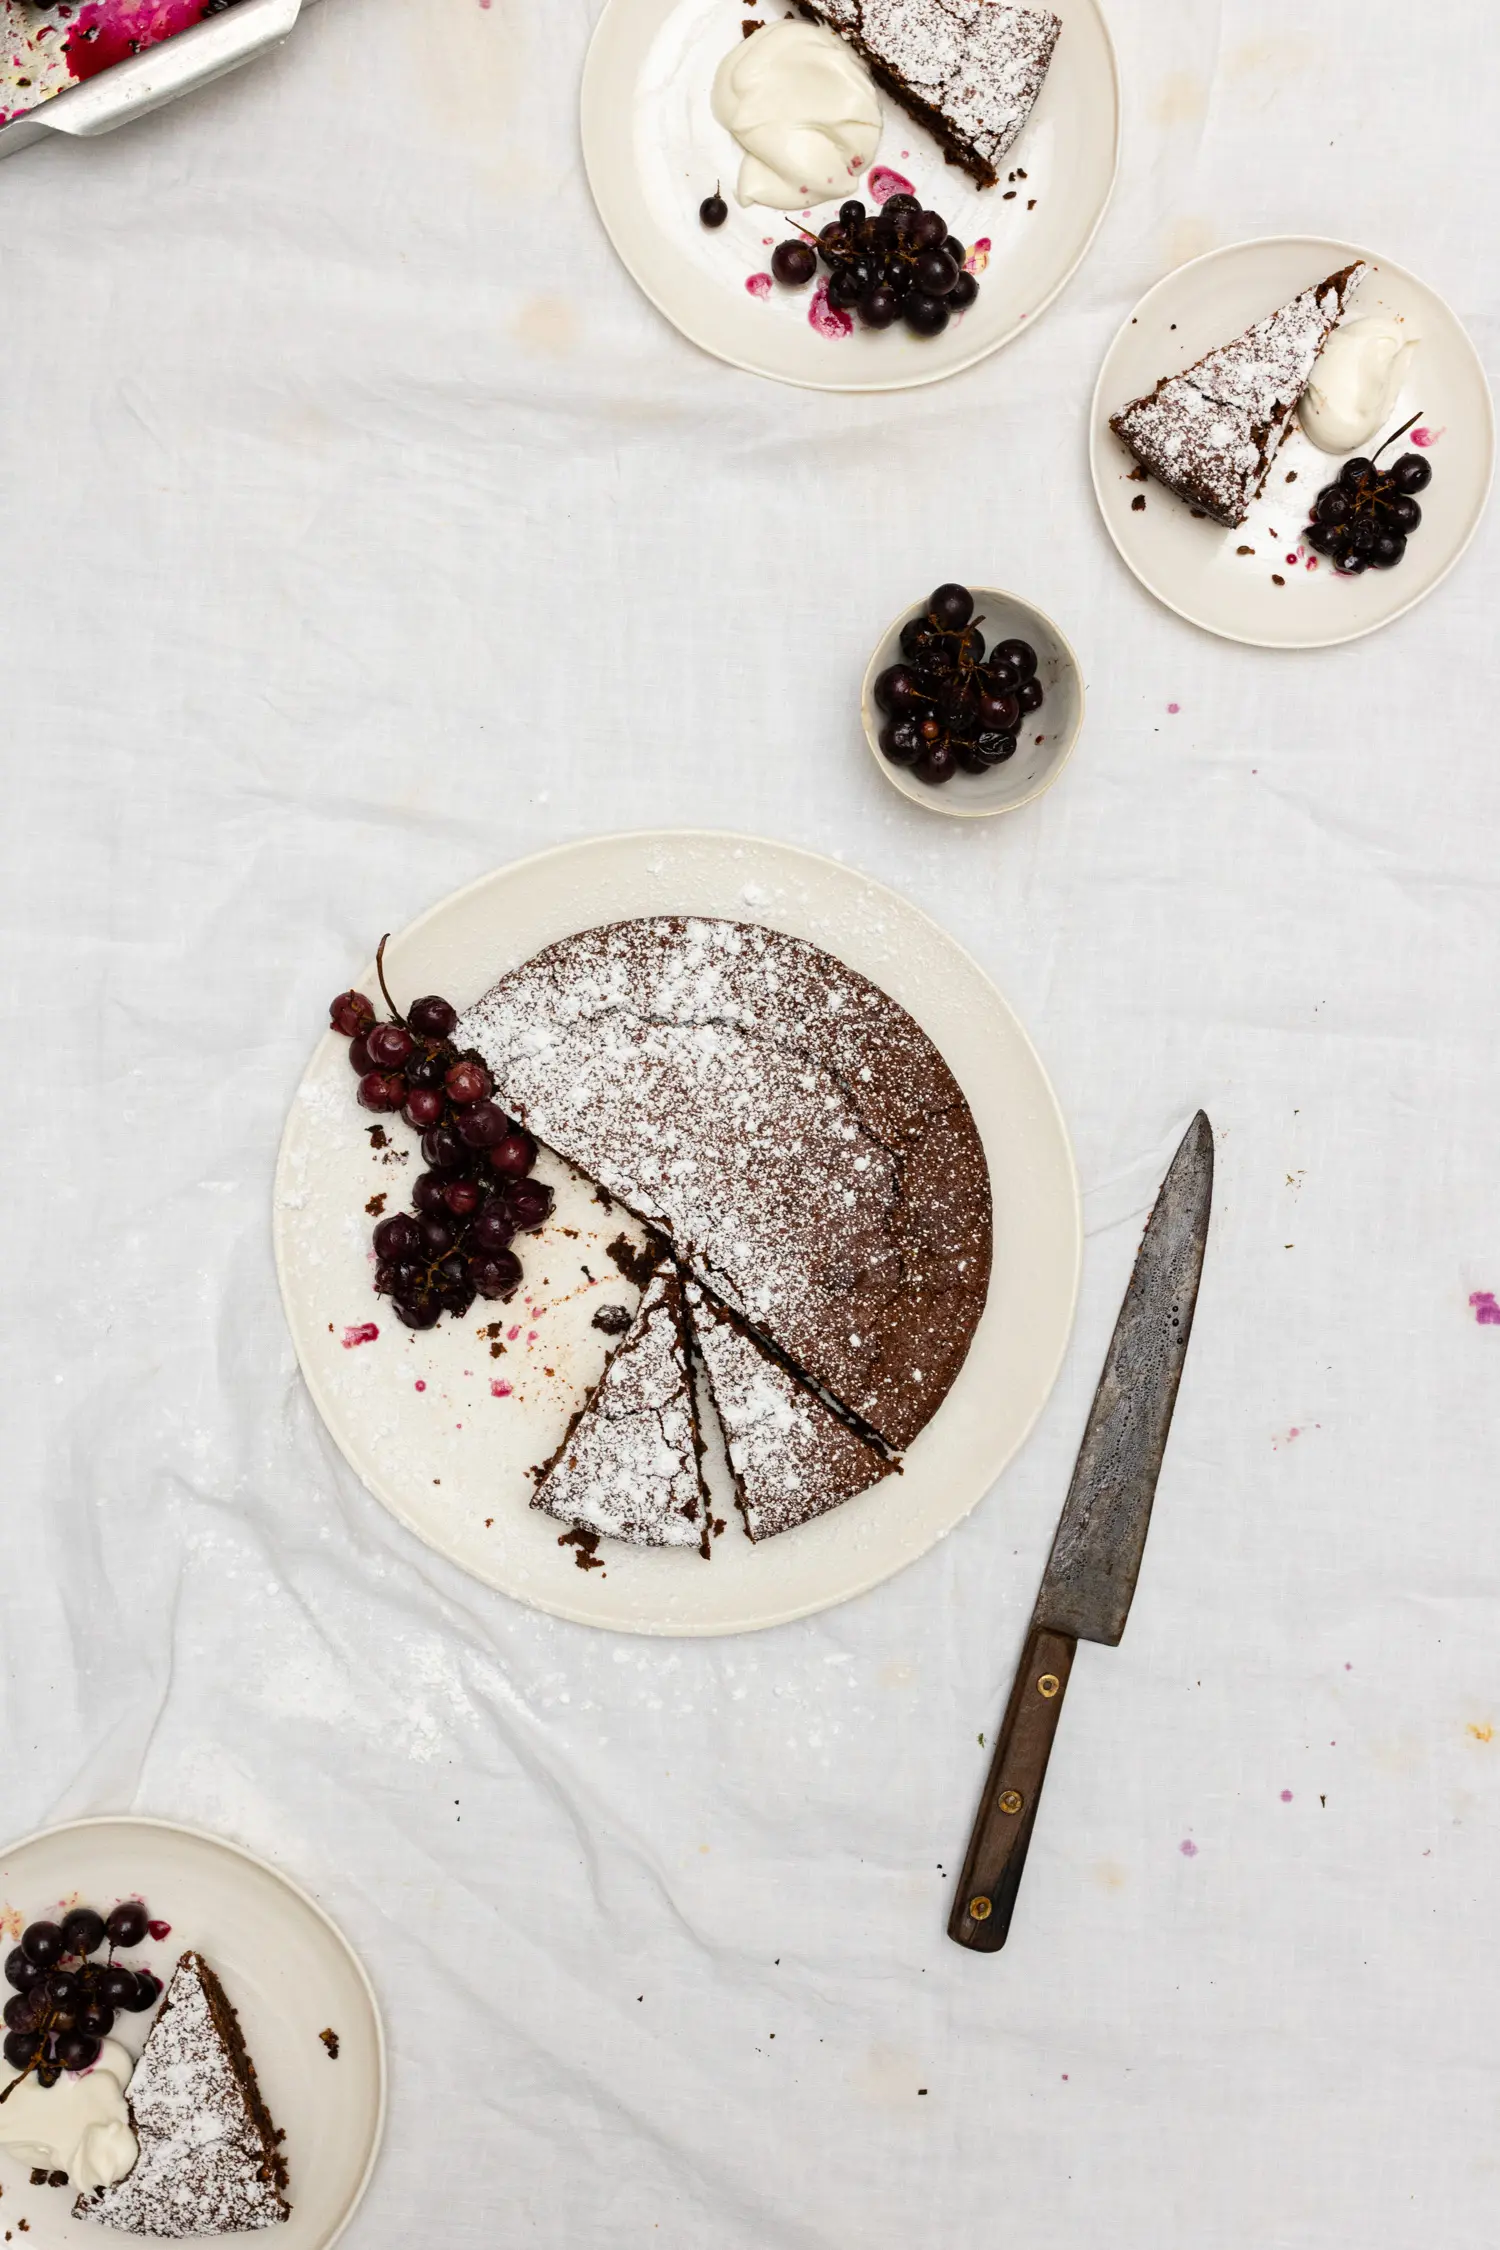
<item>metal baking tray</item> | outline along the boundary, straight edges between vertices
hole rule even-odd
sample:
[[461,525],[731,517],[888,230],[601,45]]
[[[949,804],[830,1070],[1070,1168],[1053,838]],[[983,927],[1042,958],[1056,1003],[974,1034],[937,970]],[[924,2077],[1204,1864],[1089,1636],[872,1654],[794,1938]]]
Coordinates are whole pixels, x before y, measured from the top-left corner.
[[[111,131],[253,60],[289,36],[307,0],[235,0],[235,4],[75,83],[71,81],[0,126],[0,160],[54,133],[90,138]],[[11,0],[0,0],[0,11],[21,24],[24,12]],[[33,19],[38,11],[27,7],[23,17]]]

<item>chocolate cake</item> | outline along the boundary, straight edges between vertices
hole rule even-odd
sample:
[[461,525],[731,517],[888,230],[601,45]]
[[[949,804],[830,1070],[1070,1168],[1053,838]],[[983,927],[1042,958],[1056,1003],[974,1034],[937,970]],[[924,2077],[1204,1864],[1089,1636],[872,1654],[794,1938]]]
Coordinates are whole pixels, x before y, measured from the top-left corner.
[[841,1419],[826,1402],[788,1370],[739,1322],[690,1281],[686,1290],[697,1361],[701,1364],[724,1440],[739,1509],[750,1539],[759,1541],[813,1519],[893,1473],[891,1459]]
[[689,1369],[689,1351],[681,1284],[670,1257],[662,1257],[648,1281],[635,1316],[557,1450],[541,1470],[532,1505],[564,1523],[639,1545],[709,1548],[711,1513],[701,1471],[701,1443]]
[[1004,0],[801,0],[802,12],[832,29],[855,49],[879,85],[936,137],[949,162],[968,172],[982,188],[997,184],[999,163],[1025,126],[1041,88],[1061,29],[1059,18],[1047,11],[1004,4]]
[[1348,299],[1368,268],[1356,262],[1310,287],[1226,345],[1205,355],[1181,374],[1161,379],[1153,392],[1130,403],[1111,418],[1111,427],[1145,469],[1185,500],[1230,529],[1243,523],[1288,429],[1322,347],[1347,310]]
[[680,1262],[811,1381],[900,1451],[937,1410],[962,1365],[986,1300],[991,1255],[991,1200],[985,1156],[968,1104],[939,1053],[908,1014],[864,977],[807,942],[748,923],[667,916],[596,927],[555,943],[506,976],[462,1018],[456,1038],[484,1055],[501,1100],[532,1132],[669,1240]]
[[199,1954],[189,1951],[180,1958],[129,2084],[128,2099],[139,2144],[139,2159],[124,2180],[77,2198],[73,2216],[139,2235],[184,2238],[264,2228],[287,2220],[286,2173],[278,2132],[271,2120],[234,2011],[217,1976]]

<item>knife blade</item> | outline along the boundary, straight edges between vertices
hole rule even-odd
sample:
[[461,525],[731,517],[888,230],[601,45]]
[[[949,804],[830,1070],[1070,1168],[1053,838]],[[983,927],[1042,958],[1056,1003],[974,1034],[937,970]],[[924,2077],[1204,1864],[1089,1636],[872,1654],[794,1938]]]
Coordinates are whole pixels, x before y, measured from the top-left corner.
[[1200,1109],[1179,1145],[1146,1226],[1100,1378],[978,1811],[948,1926],[950,1938],[974,1952],[997,1952],[1006,1941],[1034,1824],[1037,1804],[1079,1639],[1118,1645],[1133,1597],[1193,1322],[1211,1209],[1214,1163],[1212,1129]]

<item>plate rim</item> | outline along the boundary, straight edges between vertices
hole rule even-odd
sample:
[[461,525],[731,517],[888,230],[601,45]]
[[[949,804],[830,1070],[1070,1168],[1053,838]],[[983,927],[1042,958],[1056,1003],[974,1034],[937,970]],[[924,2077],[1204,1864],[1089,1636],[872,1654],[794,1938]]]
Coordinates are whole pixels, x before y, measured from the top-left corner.
[[639,273],[615,231],[595,171],[590,127],[596,98],[602,91],[603,65],[601,51],[608,27],[642,0],[605,0],[591,35],[579,84],[578,131],[586,178],[595,210],[618,259],[636,287],[668,325],[698,350],[743,373],[813,392],[855,395],[881,395],[924,387],[968,371],[1036,326],[1087,259],[1113,201],[1119,178],[1123,132],[1123,97],[1118,52],[1101,0],[1084,0],[1102,36],[1112,95],[1111,165],[1099,207],[1073,259],[1042,298],[1001,334],[950,365],[879,380],[822,379],[774,368],[705,342],[681,325]]
[[[1496,420],[1494,399],[1488,375],[1472,338],[1444,295],[1402,262],[1330,235],[1274,232],[1216,246],[1170,269],[1156,280],[1129,309],[1105,349],[1090,399],[1087,428],[1090,475],[1099,514],[1116,552],[1142,588],[1171,613],[1210,636],[1240,645],[1296,655],[1343,645],[1368,637],[1408,614],[1445,582],[1473,544],[1489,502],[1495,478]],[[1392,611],[1370,622],[1312,640],[1286,641],[1210,623],[1167,594],[1146,573],[1122,542],[1105,504],[1101,478],[1101,441],[1108,417],[1101,418],[1101,396],[1110,359],[1126,331],[1156,295],[1187,272],[1242,251],[1274,244],[1324,245],[1349,254],[1344,262],[1363,260],[1415,283],[1439,304],[1466,347],[1479,374],[1485,406],[1484,433],[1487,442],[1488,470],[1467,531],[1437,576]]]
[[833,1595],[816,1595],[772,1613],[734,1624],[678,1618],[668,1623],[603,1619],[560,1598],[516,1591],[474,1572],[396,1502],[371,1486],[344,1446],[335,1417],[325,1408],[322,1385],[303,1362],[288,1269],[289,1238],[282,1187],[299,1118],[299,1095],[323,1042],[317,1042],[290,1096],[271,1181],[271,1226],[278,1291],[298,1374],[324,1430],[360,1487],[422,1546],[486,1591],[545,1615],[598,1632],[656,1639],[725,1639],[795,1623],[861,1597],[902,1574],[968,1518],[1010,1468],[1031,1437],[1054,1392],[1076,1325],[1084,1251],[1083,1205],[1075,1152],[1059,1097],[1025,1024],[982,964],[926,910],[865,870],[799,844],[742,831],[690,827],[608,831],[550,846],[488,870],[434,902],[390,937],[396,945],[417,934],[433,919],[504,875],[536,870],[549,862],[603,846],[701,845],[762,848],[859,881],[927,924],[989,987],[1011,1021],[1034,1070],[1066,1162],[1073,1257],[1067,1281],[1067,1317],[1038,1399],[1008,1454],[962,1512],[918,1549],[854,1579]]
[[50,1823],[0,1845],[0,1865],[31,1845],[86,1829],[141,1827],[189,1837],[196,1843],[209,1844],[253,1866],[285,1887],[327,1928],[352,1965],[368,2001],[375,2032],[377,2095],[373,2133],[366,2163],[342,2213],[331,2231],[323,2236],[317,2250],[330,2250],[340,2240],[363,2203],[382,2150],[388,2116],[389,2070],[386,2035],[381,2009],[369,1972],[352,1943],[328,1911],[287,1871],[230,1837],[184,1822],[148,1814],[128,1812],[86,1815],[70,1820]]

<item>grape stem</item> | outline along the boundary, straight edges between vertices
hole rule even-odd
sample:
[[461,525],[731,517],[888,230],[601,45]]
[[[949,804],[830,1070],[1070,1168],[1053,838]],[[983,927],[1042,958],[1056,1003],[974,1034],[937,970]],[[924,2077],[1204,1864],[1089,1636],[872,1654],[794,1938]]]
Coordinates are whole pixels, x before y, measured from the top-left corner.
[[377,975],[382,993],[391,1011],[393,1020],[398,1024],[405,1026],[406,1018],[397,1007],[391,995],[384,975],[383,962],[384,951],[389,941],[389,932],[382,937],[377,950],[376,961]]
[[1424,410],[1419,409],[1397,430],[1383,442],[1372,457],[1372,464],[1378,461],[1380,454],[1393,444],[1419,421]]

